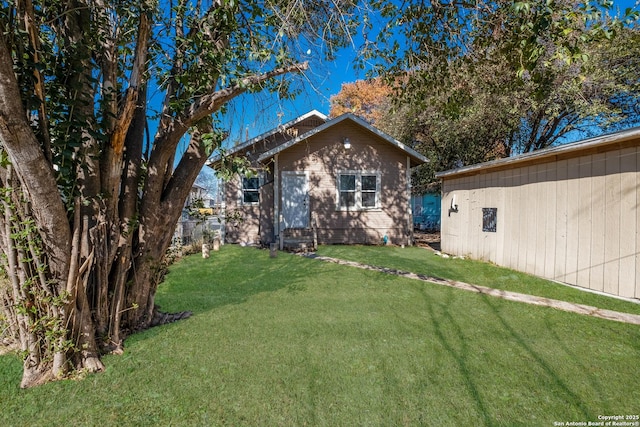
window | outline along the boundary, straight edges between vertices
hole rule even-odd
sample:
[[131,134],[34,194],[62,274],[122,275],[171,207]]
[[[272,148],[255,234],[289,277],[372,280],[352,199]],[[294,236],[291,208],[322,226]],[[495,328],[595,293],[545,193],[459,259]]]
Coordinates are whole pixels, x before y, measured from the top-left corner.
[[380,174],[376,172],[342,172],[338,174],[338,210],[349,210],[372,209],[379,208]]
[[242,177],[242,204],[257,204],[259,201],[259,194],[260,180],[258,176],[254,177]]
[[352,174],[343,174],[339,176],[339,203],[340,207],[355,207],[356,201],[356,175]]
[[367,208],[372,207],[376,207],[377,189],[377,175],[361,175],[361,198],[362,206]]
[[497,228],[497,208],[482,208],[483,216],[483,232],[496,232]]

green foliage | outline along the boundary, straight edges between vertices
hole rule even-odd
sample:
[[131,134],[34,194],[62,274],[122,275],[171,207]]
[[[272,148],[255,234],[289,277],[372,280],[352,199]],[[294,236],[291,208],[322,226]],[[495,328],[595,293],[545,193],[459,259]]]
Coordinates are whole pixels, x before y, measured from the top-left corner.
[[[389,23],[378,39],[374,49],[364,52],[361,60],[376,61],[393,89],[395,105],[375,124],[425,154],[432,161],[414,172],[414,189],[424,189],[433,182],[435,172],[560,144],[567,135],[591,136],[598,128],[602,132],[637,125],[640,121],[640,81],[636,78],[640,73],[640,29],[637,24],[638,10],[628,10],[620,17],[611,17],[608,12],[613,3],[607,0],[592,2],[537,0],[513,2],[502,1],[458,2],[407,2],[403,8],[391,6],[384,13]],[[407,39],[407,45],[401,50],[394,43],[399,38]]]
[[[79,173],[86,167],[85,156],[98,157],[108,142],[118,110],[111,107],[123,100],[134,65],[137,30],[140,16],[145,13],[155,24],[149,49],[149,61],[145,71],[148,81],[166,92],[168,102],[163,113],[176,117],[182,115],[197,100],[218,90],[242,84],[243,78],[296,62],[302,44],[315,42],[323,34],[330,46],[327,53],[347,44],[350,32],[355,31],[357,20],[339,16],[354,9],[354,2],[345,1],[338,4],[316,3],[300,8],[296,2],[276,1],[265,4],[250,0],[226,1],[214,4],[188,1],[168,5],[161,2],[147,1],[135,5],[119,1],[108,4],[104,10],[96,6],[78,7],[70,14],[65,3],[55,1],[47,3],[34,2],[37,49],[28,31],[18,23],[22,18],[15,12],[19,9],[13,0],[0,3],[0,22],[5,30],[26,111],[33,113],[32,124],[44,150],[50,152],[51,164],[55,166],[60,190],[70,210],[77,191]],[[245,89],[252,91],[271,90],[284,100],[294,96],[301,91],[286,78],[275,78]],[[224,135],[215,133],[204,139],[207,153],[212,153]],[[37,73],[42,78],[44,98],[39,97]],[[116,65],[113,82],[107,70],[110,65]],[[42,117],[38,108],[44,104],[47,117]],[[120,59],[109,65],[111,55]]]
[[[36,337],[40,345],[40,361],[44,364],[50,364],[56,352],[66,352],[73,348],[73,341],[69,339],[64,321],[58,314],[67,304],[69,295],[65,292],[57,293],[54,286],[46,280],[47,267],[36,222],[32,217],[25,215],[22,209],[27,205],[18,188],[3,186],[0,190],[0,214],[3,220],[6,213],[11,214],[10,233],[7,237],[11,242],[9,247],[2,252],[2,282],[8,281],[6,276],[19,276],[24,278],[20,283],[17,290],[7,284],[0,285],[0,302],[12,302],[11,312],[23,317],[26,321],[25,325],[28,333]],[[12,251],[19,265],[12,269],[6,259]],[[11,329],[8,324],[17,319],[0,319],[0,327]],[[26,349],[20,354],[24,359],[30,350]],[[8,337],[9,343],[19,337]],[[0,221],[1,226],[5,225],[5,221]]]
[[[154,321],[151,310],[134,310],[130,307],[153,307],[157,277],[161,277],[161,262],[176,221],[199,170],[227,135],[215,125],[214,116],[224,111],[225,104],[240,94],[268,90],[285,99],[299,92],[291,77],[308,69],[306,49],[314,44],[330,43],[326,53],[347,44],[357,24],[354,1],[320,2],[234,0],[169,2],[161,0],[95,2],[50,0],[27,2],[0,0],[0,63],[4,65],[0,79],[3,113],[10,114],[0,127],[0,165],[11,159],[17,176],[24,187],[24,211],[11,221],[12,233],[1,241],[4,255],[19,252],[21,275],[12,274],[19,282],[24,295],[16,296],[20,312],[29,318],[29,326],[16,333],[29,350],[23,386],[27,387],[48,379],[50,344],[59,328],[78,344],[67,356],[73,367],[100,371],[99,352],[108,350],[95,342],[108,335],[116,348],[130,331],[148,327]],[[70,312],[57,311],[64,324],[53,322],[60,293],[69,284],[76,286],[73,297],[79,301]],[[242,159],[231,159],[228,164],[233,174],[246,168]],[[184,151],[181,143],[189,132],[192,136]],[[43,252],[36,252],[31,245],[43,246]]]
[[222,148],[219,150],[220,160],[216,166],[216,176],[223,180],[228,180],[235,175],[248,176],[252,175],[254,172],[252,168],[251,163],[246,157],[227,154],[230,151]]

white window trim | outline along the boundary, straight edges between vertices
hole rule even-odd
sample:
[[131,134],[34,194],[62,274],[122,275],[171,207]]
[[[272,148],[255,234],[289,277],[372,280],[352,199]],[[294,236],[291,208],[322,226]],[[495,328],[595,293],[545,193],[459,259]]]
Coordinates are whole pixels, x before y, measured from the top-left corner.
[[[377,211],[381,210],[381,173],[378,171],[343,170],[336,173],[336,211]],[[356,175],[355,206],[351,207],[340,205],[340,175]],[[367,207],[362,207],[362,175],[376,175],[375,206]]]
[[[242,206],[256,206],[260,204],[260,196],[257,202],[244,202],[244,192],[243,179],[248,177],[244,175],[240,175],[239,178],[240,181],[239,186],[238,199],[239,203],[238,204]],[[258,178],[258,187],[257,191],[259,196],[260,192],[260,188],[264,185],[264,172],[261,171],[257,173],[257,176],[251,176],[251,178]]]

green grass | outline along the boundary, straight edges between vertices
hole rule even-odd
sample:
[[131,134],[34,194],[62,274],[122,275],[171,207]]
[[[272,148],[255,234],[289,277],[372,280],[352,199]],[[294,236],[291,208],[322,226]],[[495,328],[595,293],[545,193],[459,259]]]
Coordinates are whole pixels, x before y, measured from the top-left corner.
[[[307,259],[282,253],[270,260],[269,252],[226,245],[208,261],[194,255],[176,264],[158,291],[157,301],[165,311],[193,310],[192,318],[137,334],[126,341],[125,355],[105,357],[106,372],[77,381],[63,381],[28,390],[18,389],[21,372],[20,362],[13,356],[0,356],[0,426],[36,426],[81,425],[93,426],[154,425],[180,426],[245,425],[257,426],[540,425],[571,421],[596,421],[598,415],[635,414],[639,411],[640,327],[491,298],[445,287]],[[428,252],[406,251],[410,265],[418,269],[431,256]],[[380,261],[401,262],[394,249],[377,248]],[[455,270],[454,265],[442,261],[441,268]]]
[[484,262],[465,259],[443,258],[424,248],[412,247],[403,248],[397,247],[363,246],[339,246],[323,246],[319,248],[318,254],[378,266],[388,267],[441,278],[455,280],[488,287],[594,306],[600,308],[636,314],[640,314],[640,304],[584,291],[555,283],[527,274],[500,267]]

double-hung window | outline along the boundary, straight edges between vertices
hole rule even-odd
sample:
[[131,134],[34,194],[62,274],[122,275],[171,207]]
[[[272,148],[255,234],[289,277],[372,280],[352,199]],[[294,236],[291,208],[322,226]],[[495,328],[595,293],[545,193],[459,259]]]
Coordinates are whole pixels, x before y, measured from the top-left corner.
[[340,174],[338,178],[339,182],[339,207],[343,208],[356,207],[356,174]]
[[249,204],[257,204],[259,201],[260,176],[251,176],[249,177],[242,177],[242,204],[246,205]]
[[374,209],[379,207],[380,191],[380,174],[377,172],[364,172],[347,171],[338,173],[337,179],[338,189],[338,210],[359,210]]

